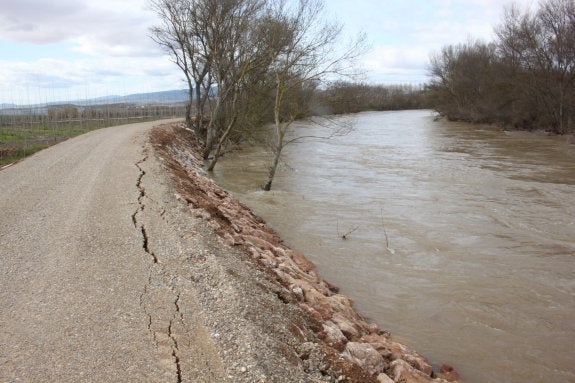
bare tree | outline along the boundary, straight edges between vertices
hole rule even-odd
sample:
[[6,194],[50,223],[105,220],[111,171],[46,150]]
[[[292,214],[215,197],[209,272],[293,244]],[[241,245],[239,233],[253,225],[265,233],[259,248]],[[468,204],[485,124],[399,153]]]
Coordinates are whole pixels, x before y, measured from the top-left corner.
[[[154,40],[169,51],[173,60],[183,72],[187,80],[191,99],[195,99],[196,107],[196,116],[193,122],[189,108],[187,115],[188,122],[194,125],[196,133],[204,141],[204,158],[208,159],[209,155],[213,153],[209,168],[213,168],[219,156],[221,146],[235,126],[239,114],[238,109],[239,101],[245,88],[243,84],[247,75],[254,67],[257,43],[250,32],[265,4],[265,0],[151,0],[152,7],[159,16],[163,24],[152,29]],[[206,107],[210,103],[209,116],[206,114]],[[207,125],[202,124],[207,117]]]
[[265,5],[265,0],[208,0],[213,17],[208,28],[208,46],[212,64],[211,68],[217,88],[217,93],[211,109],[210,121],[208,127],[204,156],[206,160],[215,148],[212,159],[207,170],[212,170],[219,157],[222,146],[236,124],[239,114],[239,102],[246,89],[246,80],[251,72],[258,67],[258,45],[253,39],[253,26],[257,21]]
[[[240,120],[248,126],[247,111],[253,111],[255,105],[264,106],[266,95],[271,98],[273,105],[270,112],[274,122],[274,159],[265,189],[269,191],[284,146],[286,133],[294,120],[308,115],[311,97],[318,85],[328,77],[346,72],[350,63],[359,51],[359,41],[348,49],[340,50],[337,45],[342,30],[340,24],[322,21],[323,2],[319,0],[300,0],[294,2],[263,0],[151,0],[152,6],[161,19],[162,25],[151,30],[155,40],[170,52],[173,60],[182,70],[187,80],[191,98],[195,89],[196,109],[196,133],[204,139],[204,159],[210,159],[207,169],[211,172],[217,162],[224,146]],[[209,120],[206,127],[202,126],[205,102],[209,102]],[[213,82],[215,89],[213,96],[209,97]],[[265,121],[265,117],[252,119],[261,122]],[[188,109],[187,117],[189,124],[192,120]],[[264,108],[260,114],[267,115],[268,109]]]
[[262,189],[270,191],[282,151],[286,144],[285,138],[292,123],[308,113],[304,107],[309,106],[309,100],[305,96],[322,81],[326,81],[329,76],[352,74],[350,70],[354,59],[362,52],[363,37],[361,37],[348,48],[341,51],[336,45],[340,40],[342,29],[341,24],[322,21],[324,5],[322,0],[299,0],[295,6],[289,7],[281,1],[275,10],[274,18],[276,25],[272,32],[275,40],[275,44],[270,44],[270,54],[273,58],[271,72],[274,82],[274,103],[273,107],[274,129],[273,151],[274,155],[267,180]]
[[[208,16],[198,12],[205,8],[199,7],[199,0],[151,0],[150,3],[152,8],[159,17],[162,25],[151,28],[152,38],[169,52],[174,63],[182,70],[187,82],[189,93],[189,100],[186,111],[186,120],[189,126],[194,126],[196,133],[200,134],[202,130],[202,123],[204,119],[204,109],[212,82],[209,54],[206,44],[206,36],[203,32]],[[192,120],[191,113],[193,99],[195,102],[195,110],[196,114],[195,121]]]
[[542,128],[561,134],[573,129],[573,116],[575,109],[575,2],[571,0],[545,0],[535,12],[523,11],[514,5],[506,9],[502,24],[495,29],[497,40],[490,44],[468,44],[446,47],[431,60],[432,92],[436,108],[451,119],[486,122],[496,122],[524,129]]
[[516,6],[507,7],[503,23],[496,30],[501,58],[513,76],[515,98],[520,114],[529,116],[527,119],[538,125],[547,126],[560,134],[567,131],[572,112],[573,83],[575,75],[575,3],[571,0],[548,0],[543,2],[535,13],[523,12]]
[[573,82],[575,78],[575,3],[571,0],[548,0],[542,4],[537,15],[540,27],[540,34],[539,43],[543,62],[541,66],[550,74],[550,92],[554,101],[553,113],[559,133],[566,133],[568,121],[571,113],[568,100],[569,93],[573,93]]

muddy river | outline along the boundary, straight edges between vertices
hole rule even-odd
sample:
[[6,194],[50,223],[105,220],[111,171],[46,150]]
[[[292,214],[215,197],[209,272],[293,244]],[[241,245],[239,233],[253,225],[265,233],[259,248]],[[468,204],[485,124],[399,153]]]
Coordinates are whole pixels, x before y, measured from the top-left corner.
[[[317,265],[322,276],[342,288],[343,293],[352,297],[359,311],[435,363],[447,362],[454,365],[468,383],[575,382],[575,148],[563,137],[550,137],[543,133],[507,132],[487,127],[435,120],[431,111],[407,111],[403,112],[372,112],[338,118],[335,123],[353,123],[354,130],[347,135],[326,140],[311,139],[286,148],[284,158],[271,192],[261,191],[270,157],[259,148],[245,148],[226,155],[218,165],[213,177],[268,221],[291,246],[301,251]],[[297,135],[329,135],[326,124],[299,123],[294,127]]]

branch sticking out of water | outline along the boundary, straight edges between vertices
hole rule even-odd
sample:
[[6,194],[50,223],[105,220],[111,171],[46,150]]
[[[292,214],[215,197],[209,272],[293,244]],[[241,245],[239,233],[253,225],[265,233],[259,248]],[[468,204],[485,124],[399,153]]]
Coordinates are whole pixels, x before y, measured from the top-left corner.
[[382,224],[385,236],[386,244],[386,249],[392,254],[396,253],[395,252],[395,250],[389,247],[389,240],[388,236],[384,222],[383,212],[383,208],[382,207],[380,211]]
[[338,236],[345,240],[347,239],[349,235],[358,229],[359,229],[359,226],[357,226],[353,228],[344,234],[340,234],[339,227],[339,220],[337,220],[337,232]]

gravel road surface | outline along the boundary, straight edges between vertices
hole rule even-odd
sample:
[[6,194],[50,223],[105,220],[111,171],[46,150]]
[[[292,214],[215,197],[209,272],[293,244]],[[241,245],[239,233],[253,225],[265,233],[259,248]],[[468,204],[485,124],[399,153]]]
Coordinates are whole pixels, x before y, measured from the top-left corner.
[[[98,130],[51,147],[19,163],[0,171],[0,382],[137,382],[222,381],[223,370],[209,336],[199,321],[190,316],[183,320],[185,312],[194,310],[191,290],[180,289],[158,263],[158,255],[150,254],[151,239],[146,238],[143,183],[146,155],[144,145],[149,129],[158,123],[150,122]],[[162,249],[169,252],[171,244],[169,235],[163,239]]]

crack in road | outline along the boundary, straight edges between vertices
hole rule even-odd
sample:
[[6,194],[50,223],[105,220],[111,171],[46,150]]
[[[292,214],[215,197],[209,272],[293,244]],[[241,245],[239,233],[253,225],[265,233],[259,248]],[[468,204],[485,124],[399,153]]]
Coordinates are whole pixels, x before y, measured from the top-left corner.
[[144,212],[145,206],[144,199],[146,196],[145,189],[142,184],[142,180],[146,173],[141,164],[145,162],[148,158],[146,155],[142,160],[138,161],[135,165],[139,170],[139,174],[137,179],[136,186],[139,191],[138,202],[138,206],[136,210],[132,215],[132,221],[136,229],[140,229],[142,236],[142,247],[146,253],[148,253],[152,258],[154,263],[157,264],[158,263],[158,259],[154,252],[149,249],[149,240],[146,228],[143,222],[141,222],[138,218],[139,215]]
[[89,372],[91,381],[210,382],[225,382],[226,371],[203,319],[197,312],[196,290],[188,280],[189,254],[203,249],[204,244],[196,244],[194,224],[173,194],[171,178],[153,153],[149,138],[150,131],[157,121],[102,130],[68,141],[0,173],[0,270],[0,308],[0,381],[40,381],[74,382],[78,380],[78,372]]
[[[145,199],[147,198],[145,189],[142,182],[146,172],[141,165],[148,159],[147,155],[134,165],[138,168],[139,172],[136,182],[136,186],[139,192],[137,200],[137,207],[131,217],[135,229],[139,230],[142,235],[142,247],[146,253],[152,257],[153,264],[160,266],[160,271],[164,268],[159,264],[157,255],[150,249],[149,244],[150,239],[142,216],[146,208]],[[182,370],[179,352],[178,342],[173,330],[174,323],[178,320],[183,324],[183,315],[180,309],[179,300],[180,302],[180,292],[174,292],[176,296],[173,302],[175,309],[168,325],[167,334],[172,341],[171,354],[175,365],[177,382],[182,383]],[[149,289],[152,284],[152,274],[155,268],[150,268],[150,273],[148,277],[148,281],[140,295],[140,305],[142,309],[147,317],[147,328],[152,336],[155,347],[159,349],[158,332],[153,328],[155,322],[153,313],[146,306],[146,298],[150,293]],[[164,219],[165,210],[163,207],[160,212],[160,217]]]
[[143,291],[140,295],[139,302],[140,306],[144,312],[147,317],[147,329],[152,336],[156,350],[158,347],[158,342],[157,338],[156,333],[152,328],[152,316],[150,312],[146,308],[145,302],[145,298],[148,293],[148,288],[151,284],[151,278],[152,280],[151,273],[149,274],[147,283],[144,287]]
[[178,343],[175,335],[172,331],[172,327],[176,316],[179,314],[179,320],[183,322],[183,315],[180,310],[179,304],[178,303],[180,299],[180,293],[178,292],[174,301],[174,305],[176,309],[174,312],[173,316],[169,323],[168,330],[168,334],[171,339],[173,343],[172,351],[172,355],[174,359],[176,367],[177,377],[177,382],[180,383],[182,382],[182,373],[179,355],[178,354],[179,349],[178,348]]

